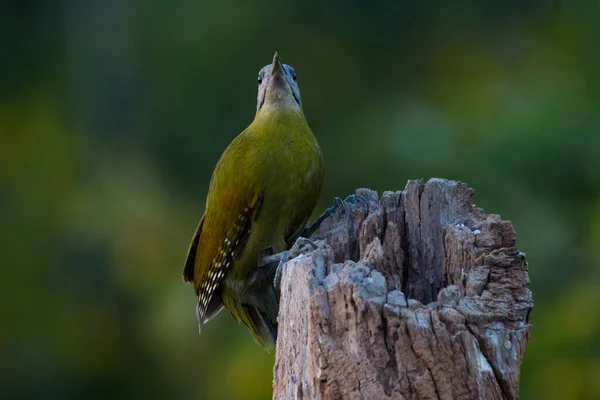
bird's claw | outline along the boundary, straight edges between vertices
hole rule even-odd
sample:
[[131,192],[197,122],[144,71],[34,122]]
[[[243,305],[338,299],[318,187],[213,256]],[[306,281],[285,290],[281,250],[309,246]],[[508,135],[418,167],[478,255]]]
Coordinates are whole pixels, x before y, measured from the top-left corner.
[[287,251],[281,252],[281,258],[275,272],[274,281],[273,281],[275,289],[279,292],[280,290],[283,267],[286,262],[296,257],[300,254],[302,250],[305,246],[310,245],[313,250],[317,249],[317,244],[313,241],[307,238],[299,237],[295,242],[293,246]]
[[315,242],[307,238],[301,237],[299,237],[291,248],[288,253],[289,257],[293,259],[294,258],[298,256],[306,245],[310,245],[312,248],[312,250],[316,250],[318,246]]
[[348,212],[348,208],[345,203],[354,203],[357,199],[363,201],[368,209],[369,205],[369,201],[363,196],[359,194],[351,194],[343,200],[341,198],[337,197],[334,198],[334,205],[325,210],[323,214],[317,218],[313,224],[305,229],[303,236],[307,237],[311,237],[319,228],[323,221],[328,218],[332,215],[340,208],[344,214]]
[[347,210],[346,203],[355,203],[357,199],[363,201],[364,203],[367,207],[367,209],[369,205],[369,201],[363,196],[359,194],[350,194],[343,200],[337,197],[334,199],[335,205],[334,203],[334,208],[338,203],[338,201],[341,202],[341,205],[345,213]]
[[354,203],[358,200],[363,201],[366,206],[369,207],[369,201],[363,196],[359,194],[349,194],[343,201],[341,198],[337,197],[334,198],[334,205],[330,209],[333,215],[337,209],[341,208],[344,213],[348,212],[348,208],[346,204],[349,203]]
[[338,208],[342,208],[344,211],[345,213],[346,209],[345,202],[339,197],[335,197],[334,200],[334,205],[330,208],[332,208],[332,213],[334,213]]

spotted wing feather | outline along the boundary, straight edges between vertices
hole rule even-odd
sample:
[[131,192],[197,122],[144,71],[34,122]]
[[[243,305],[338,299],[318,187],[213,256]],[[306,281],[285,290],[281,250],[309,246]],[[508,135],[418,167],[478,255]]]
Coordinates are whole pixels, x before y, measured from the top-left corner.
[[205,276],[201,283],[197,288],[198,301],[196,313],[201,328],[202,324],[205,320],[206,313],[212,298],[219,287],[226,273],[234,261],[236,257],[245,245],[251,230],[253,221],[254,221],[262,203],[262,195],[259,195],[251,205],[247,207],[239,214],[232,227],[224,239],[217,251],[215,256],[210,264]]

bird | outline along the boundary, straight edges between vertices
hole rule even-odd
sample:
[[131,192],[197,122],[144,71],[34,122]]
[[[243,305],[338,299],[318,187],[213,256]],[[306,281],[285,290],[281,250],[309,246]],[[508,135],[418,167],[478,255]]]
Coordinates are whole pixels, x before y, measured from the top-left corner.
[[[319,198],[324,178],[324,160],[317,139],[311,130],[305,117],[295,69],[283,63],[276,51],[271,62],[259,71],[256,113],[251,124],[231,142],[222,154],[211,177],[204,212],[192,237],[183,270],[184,281],[192,283],[197,297],[196,312],[200,333],[203,325],[225,308],[238,323],[243,323],[263,347],[268,348],[277,342],[278,289],[274,282],[275,275],[287,258],[287,252],[299,238],[311,236],[325,217],[331,214],[331,208],[312,225],[308,224]],[[263,258],[282,252],[280,263],[263,263]]]

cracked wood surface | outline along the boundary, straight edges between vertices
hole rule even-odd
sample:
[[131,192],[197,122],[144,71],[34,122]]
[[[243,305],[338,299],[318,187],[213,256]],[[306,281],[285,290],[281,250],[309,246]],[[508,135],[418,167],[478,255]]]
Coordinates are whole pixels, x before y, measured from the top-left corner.
[[283,274],[274,378],[274,399],[518,399],[520,367],[531,330],[529,317],[533,304],[524,254],[515,248],[516,236],[511,223],[496,215],[486,214],[472,203],[472,190],[463,183],[432,178],[429,182],[409,181],[404,191],[386,192],[379,199],[376,192],[366,189],[356,190],[370,202],[359,201],[346,204],[346,210],[340,209],[322,225],[315,251],[307,247],[303,253],[286,264]]

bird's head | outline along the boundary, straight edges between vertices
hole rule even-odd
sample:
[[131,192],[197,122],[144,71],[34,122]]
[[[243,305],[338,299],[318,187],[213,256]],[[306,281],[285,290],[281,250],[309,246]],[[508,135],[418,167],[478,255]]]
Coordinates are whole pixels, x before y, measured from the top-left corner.
[[258,87],[257,112],[264,108],[278,107],[282,107],[294,109],[301,109],[302,105],[299,88],[296,81],[296,74],[294,70],[291,66],[282,63],[277,52],[275,52],[271,65],[267,65],[260,70],[258,77]]

